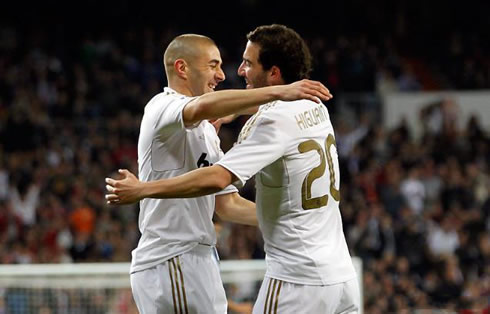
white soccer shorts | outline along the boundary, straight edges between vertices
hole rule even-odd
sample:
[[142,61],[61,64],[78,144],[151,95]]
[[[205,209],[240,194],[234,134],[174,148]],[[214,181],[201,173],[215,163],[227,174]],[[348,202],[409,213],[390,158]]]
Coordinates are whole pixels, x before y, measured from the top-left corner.
[[190,314],[199,313],[206,314],[227,313],[227,303],[224,289],[221,279],[218,264],[214,254],[214,247],[199,245],[190,251],[151,268],[131,274],[131,286],[134,299],[140,314]]
[[253,309],[253,314],[273,314],[277,313],[284,314],[290,313],[299,314],[321,314],[355,314],[359,313],[360,305],[360,299],[359,284],[356,278],[343,283],[323,286],[304,285],[291,283],[272,278],[266,277],[263,282]]

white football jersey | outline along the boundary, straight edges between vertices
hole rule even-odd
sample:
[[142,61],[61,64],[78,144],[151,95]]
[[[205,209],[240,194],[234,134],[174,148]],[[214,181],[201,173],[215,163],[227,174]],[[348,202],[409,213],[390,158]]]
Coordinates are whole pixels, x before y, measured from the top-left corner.
[[217,163],[232,172],[239,179],[234,183],[238,188],[256,173],[256,202],[259,224],[264,238],[267,267],[266,276],[294,283],[310,285],[326,285],[344,282],[356,276],[344,235],[339,207],[340,196],[339,189],[339,167],[334,132],[326,106],[306,100],[300,100],[286,103],[278,101],[263,105],[256,114],[249,119],[242,129],[236,145]]
[[[198,168],[212,165],[224,154],[220,148],[220,141],[212,124],[205,120],[189,129],[185,127],[182,115],[183,107],[195,98],[179,94],[169,88],[165,88],[163,92],[152,98],[146,106],[142,120],[138,144],[139,179],[143,181],[151,181],[178,176]],[[144,199],[140,202],[139,225],[141,236],[137,248],[132,251],[131,273],[155,266],[173,257],[189,251],[199,243],[210,245],[215,245],[216,237],[212,218],[215,206],[215,195],[238,191],[233,185],[216,194],[194,198],[172,199]]]

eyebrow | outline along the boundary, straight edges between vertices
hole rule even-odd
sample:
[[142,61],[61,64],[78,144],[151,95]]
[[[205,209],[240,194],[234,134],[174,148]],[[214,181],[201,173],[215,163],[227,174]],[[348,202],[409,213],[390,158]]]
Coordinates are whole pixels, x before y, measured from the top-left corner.
[[222,63],[220,61],[216,59],[213,59],[208,62],[210,64],[216,64],[214,65],[219,64]]

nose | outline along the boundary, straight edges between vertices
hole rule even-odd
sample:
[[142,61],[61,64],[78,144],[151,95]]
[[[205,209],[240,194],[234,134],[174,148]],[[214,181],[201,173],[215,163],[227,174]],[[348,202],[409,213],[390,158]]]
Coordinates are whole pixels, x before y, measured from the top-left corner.
[[237,71],[237,74],[240,76],[244,77],[245,75],[244,67],[244,63],[243,60],[239,67]]
[[224,81],[226,77],[224,72],[220,67],[216,73],[216,79],[221,82],[222,81]]

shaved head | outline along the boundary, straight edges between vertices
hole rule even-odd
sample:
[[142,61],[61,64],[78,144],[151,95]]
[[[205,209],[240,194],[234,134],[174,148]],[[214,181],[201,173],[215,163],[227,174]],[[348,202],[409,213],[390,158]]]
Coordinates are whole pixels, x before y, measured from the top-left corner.
[[184,34],[175,38],[168,46],[164,54],[164,58],[163,59],[166,73],[168,78],[174,73],[173,67],[176,60],[181,59],[191,62],[197,58],[201,53],[201,48],[208,46],[216,46],[215,42],[210,38],[202,35],[192,34]]

